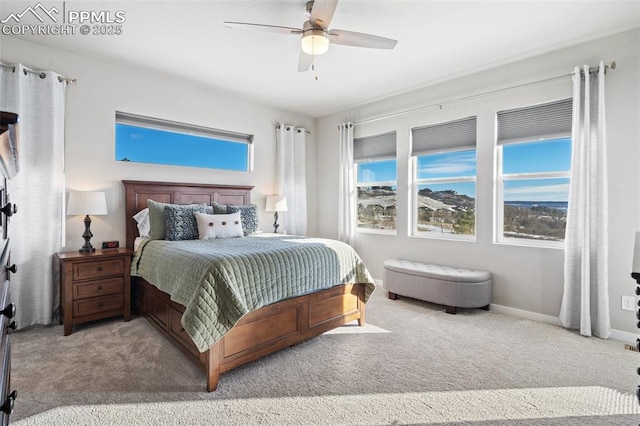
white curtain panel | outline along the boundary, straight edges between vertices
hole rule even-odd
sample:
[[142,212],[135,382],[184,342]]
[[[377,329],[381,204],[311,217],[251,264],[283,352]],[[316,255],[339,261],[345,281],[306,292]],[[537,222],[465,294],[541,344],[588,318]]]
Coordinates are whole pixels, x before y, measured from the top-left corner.
[[59,75],[50,71],[39,73],[26,73],[23,65],[15,65],[15,71],[0,66],[0,110],[13,112],[19,114],[19,153],[20,171],[8,184],[11,203],[17,204],[17,212],[11,219],[8,227],[11,246],[11,259],[18,267],[18,272],[11,276],[11,296],[17,308],[16,322],[21,329],[36,324],[52,324],[59,301],[59,286],[54,271],[54,254],[61,249],[63,236],[64,170],[65,83],[58,80]]
[[339,134],[340,151],[339,168],[339,185],[338,192],[339,196],[338,203],[338,239],[351,245],[353,244],[355,225],[355,188],[353,172],[353,141],[354,125],[351,123],[344,123],[338,126]]
[[611,334],[609,306],[608,281],[608,193],[605,112],[605,67],[602,61],[598,72],[590,74],[588,66],[577,67],[574,74],[573,111],[573,146],[572,167],[566,230],[564,276],[564,291],[559,319],[566,328],[578,329],[582,335],[606,338]]
[[303,236],[307,234],[307,202],[306,179],[306,129],[284,124],[279,124],[276,129],[276,149],[277,153],[276,176],[276,191],[278,195],[285,195],[287,203],[287,212],[279,214],[279,221],[281,232],[293,235],[299,235]]

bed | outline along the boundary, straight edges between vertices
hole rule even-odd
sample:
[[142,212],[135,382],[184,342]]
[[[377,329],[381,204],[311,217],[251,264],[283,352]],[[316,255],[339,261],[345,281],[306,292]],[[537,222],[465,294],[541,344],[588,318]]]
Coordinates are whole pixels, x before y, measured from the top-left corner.
[[[190,327],[194,321],[187,321],[186,315],[191,313],[192,303],[179,303],[176,299],[183,302],[188,299],[178,297],[172,290],[172,295],[158,288],[163,286],[132,273],[133,308],[143,316],[162,334],[206,372],[206,389],[210,392],[217,388],[220,374],[355,320],[363,327],[365,320],[365,302],[375,286],[367,273],[356,275],[368,277],[362,282],[328,283],[326,288],[306,292],[301,295],[276,301],[241,314],[243,315],[208,347]],[[243,186],[137,181],[125,180],[126,246],[133,249],[139,233],[133,216],[146,207],[148,199],[163,203],[180,204],[202,203],[209,205],[215,203],[237,206],[250,204],[251,186]],[[267,234],[264,239],[272,245],[299,243],[306,242]],[[149,242],[149,248],[142,247],[143,257],[147,249],[149,253],[165,242]],[[239,247],[249,237],[230,242]],[[144,276],[153,281],[157,278],[149,278],[154,274]]]

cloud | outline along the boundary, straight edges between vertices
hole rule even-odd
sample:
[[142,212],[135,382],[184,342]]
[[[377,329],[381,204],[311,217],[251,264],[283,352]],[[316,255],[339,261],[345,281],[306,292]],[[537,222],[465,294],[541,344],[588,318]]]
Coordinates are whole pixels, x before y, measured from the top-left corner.
[[476,156],[475,151],[468,151],[464,152],[456,152],[452,153],[438,154],[426,164],[422,164],[418,171],[419,175],[424,178],[452,176],[467,176],[476,174]]
[[563,184],[539,185],[534,185],[511,188],[506,188],[504,192],[504,199],[510,201],[568,201],[569,183],[561,183]]

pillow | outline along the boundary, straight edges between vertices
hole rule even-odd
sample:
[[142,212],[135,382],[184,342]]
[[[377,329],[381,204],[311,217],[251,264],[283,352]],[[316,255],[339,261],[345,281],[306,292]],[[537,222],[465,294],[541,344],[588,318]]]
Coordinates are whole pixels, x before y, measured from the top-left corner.
[[218,203],[214,201],[211,206],[213,210],[213,214],[226,214],[228,213],[227,208],[229,206],[222,204]]
[[197,212],[204,213],[206,208],[206,204],[184,205],[174,205],[170,204],[165,206],[164,212],[165,220],[165,226],[166,232],[165,239],[173,241],[198,239],[198,228],[194,214]]
[[181,205],[157,202],[149,199],[147,201],[149,212],[149,221],[150,225],[149,238],[154,240],[161,239],[165,239],[166,235],[166,224],[164,212],[166,206],[172,205],[182,207],[197,205],[195,206],[202,206],[202,212],[207,205],[203,204]]
[[154,239],[165,239],[165,228],[164,209],[167,203],[162,203],[147,199],[147,201],[149,212],[149,217],[150,227],[149,238]]
[[140,237],[148,237],[150,232],[149,213],[149,208],[147,207],[134,215],[133,218],[137,223],[138,232]]
[[257,205],[253,204],[247,204],[249,205],[237,206],[227,206],[227,212],[230,213],[240,212],[243,231],[245,236],[255,234],[261,233],[259,222],[257,215]]
[[243,237],[243,232],[240,212],[229,214],[213,214],[195,213],[195,217],[197,224],[198,234],[200,239],[228,238]]

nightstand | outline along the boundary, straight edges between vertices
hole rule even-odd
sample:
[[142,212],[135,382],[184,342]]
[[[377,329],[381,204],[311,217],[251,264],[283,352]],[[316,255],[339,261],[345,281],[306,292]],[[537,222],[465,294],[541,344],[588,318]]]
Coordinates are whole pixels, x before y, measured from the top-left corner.
[[130,268],[132,251],[124,248],[109,250],[97,250],[93,253],[67,252],[57,254],[60,276],[60,288],[61,318],[64,323],[64,336],[71,335],[73,325],[120,315],[124,316],[124,321],[129,321],[131,317],[131,299]]

